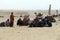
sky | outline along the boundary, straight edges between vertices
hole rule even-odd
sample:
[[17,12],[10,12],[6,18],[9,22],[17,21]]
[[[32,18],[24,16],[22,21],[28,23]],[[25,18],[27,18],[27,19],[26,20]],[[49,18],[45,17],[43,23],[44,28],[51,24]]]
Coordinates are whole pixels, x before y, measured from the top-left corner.
[[51,9],[54,10],[58,9],[59,11],[60,7],[60,0],[0,0],[0,11],[1,9],[4,10],[48,10],[49,8],[49,4],[51,4]]

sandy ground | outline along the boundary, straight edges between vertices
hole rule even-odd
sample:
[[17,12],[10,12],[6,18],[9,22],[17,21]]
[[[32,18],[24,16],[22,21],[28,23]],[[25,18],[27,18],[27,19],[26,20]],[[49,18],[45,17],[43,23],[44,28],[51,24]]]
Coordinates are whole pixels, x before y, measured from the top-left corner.
[[[60,40],[60,22],[58,21],[56,23],[53,23],[53,26],[52,27],[36,27],[36,28],[29,28],[28,26],[18,26],[16,25],[16,22],[18,18],[15,18],[15,24],[14,27],[0,27],[0,40]],[[0,23],[1,21],[6,21],[7,18],[9,18],[9,16],[8,17],[7,16],[5,18],[0,18],[1,20],[0,20]],[[10,14],[9,14],[10,15]]]
[[54,25],[51,27],[42,27],[30,28],[27,26],[20,26],[8,27],[0,27],[0,40],[60,40],[60,28],[59,24],[53,23]]

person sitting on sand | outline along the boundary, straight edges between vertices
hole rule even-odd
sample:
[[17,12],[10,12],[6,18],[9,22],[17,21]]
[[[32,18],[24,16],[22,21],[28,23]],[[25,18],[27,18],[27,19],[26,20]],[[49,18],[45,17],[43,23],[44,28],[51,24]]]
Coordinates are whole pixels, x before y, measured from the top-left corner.
[[17,25],[23,25],[23,22],[21,18],[19,18],[17,22]]
[[5,22],[1,22],[0,24],[1,28],[3,26],[5,26]]
[[0,23],[0,26],[5,26],[3,27],[7,26],[10,26],[10,22],[8,18],[7,21],[3,22]]
[[5,26],[10,26],[10,22],[8,18],[6,22],[5,21]]
[[10,26],[13,27],[14,23],[14,17],[13,12],[11,12],[10,19]]
[[45,17],[46,18],[42,19],[44,26],[49,27],[53,26],[52,25],[51,21],[49,20]]

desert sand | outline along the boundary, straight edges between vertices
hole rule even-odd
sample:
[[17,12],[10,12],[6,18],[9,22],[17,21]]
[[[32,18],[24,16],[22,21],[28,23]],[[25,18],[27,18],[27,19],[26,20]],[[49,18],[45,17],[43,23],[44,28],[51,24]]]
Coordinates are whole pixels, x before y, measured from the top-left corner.
[[[51,23],[54,25],[51,27],[40,27],[30,28],[27,26],[17,26],[16,23],[20,15],[22,15],[29,14],[31,19],[33,19],[35,17],[34,12],[36,11],[29,11],[27,12],[23,11],[25,12],[21,11],[14,11],[13,10],[15,16],[18,16],[16,17],[15,18],[14,22],[15,20],[14,25],[14,27],[0,27],[0,40],[60,40],[60,21],[58,21],[58,18],[56,18],[57,22],[55,23]],[[0,22],[6,21],[9,17],[10,13],[11,12],[13,11],[5,11],[0,10],[0,16],[5,16],[2,18],[0,17]],[[47,15],[48,11],[37,11],[38,14],[40,12],[44,14],[44,16]],[[57,12],[53,11],[51,13],[53,14]]]

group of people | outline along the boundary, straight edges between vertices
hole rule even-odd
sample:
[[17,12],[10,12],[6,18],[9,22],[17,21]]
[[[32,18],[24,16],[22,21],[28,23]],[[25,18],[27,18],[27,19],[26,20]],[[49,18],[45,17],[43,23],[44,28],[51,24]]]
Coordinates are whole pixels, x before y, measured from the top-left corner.
[[[29,25],[29,27],[52,27],[52,22],[49,18],[48,20],[49,17],[47,17],[43,18],[42,15],[44,14],[38,13],[39,14],[35,13],[35,17],[36,16],[33,20],[30,20],[29,15],[25,15],[23,19],[23,21],[20,17],[17,21],[17,25],[21,26],[22,25]],[[52,17],[52,19],[53,19],[53,18]]]
[[10,19],[11,20],[7,19],[5,22],[1,22],[0,25],[1,26],[8,26],[13,27],[14,23],[14,17],[13,12],[11,12]]
[[29,25],[29,27],[52,27],[52,25],[51,21],[46,18],[48,17],[43,18],[42,15],[44,15],[40,13],[38,14],[35,13],[36,15],[35,19],[33,20],[32,21]]
[[[36,12],[35,15],[36,17],[33,20],[30,20],[29,15],[26,15],[23,17],[23,20],[21,19],[22,16],[20,16],[20,18],[17,20],[17,25],[19,25],[19,26],[23,26],[23,25],[29,25],[29,27],[52,27],[52,20],[54,21],[54,19],[51,16],[47,16],[45,17],[44,18],[42,17],[43,14],[40,13],[37,14]],[[10,20],[8,19],[6,20],[6,22],[2,22],[0,23],[0,26],[10,26],[10,27],[13,27],[14,24],[14,15],[13,15],[13,12],[12,11],[10,16]],[[52,19],[52,20],[51,19]]]

